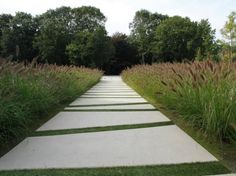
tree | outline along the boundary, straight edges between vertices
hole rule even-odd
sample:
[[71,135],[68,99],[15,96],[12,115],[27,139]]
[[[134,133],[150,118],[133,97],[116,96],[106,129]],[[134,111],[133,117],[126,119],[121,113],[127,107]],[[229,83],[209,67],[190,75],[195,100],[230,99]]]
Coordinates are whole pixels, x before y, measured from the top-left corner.
[[164,61],[181,61],[184,59],[193,60],[195,55],[197,46],[196,42],[197,24],[193,22],[191,22],[189,18],[183,18],[178,16],[174,16],[164,21],[158,26],[156,30],[154,51],[157,54],[158,58],[163,60]]
[[9,40],[10,26],[10,21],[12,20],[13,16],[8,14],[3,14],[1,15],[0,16],[0,55],[3,57],[7,57],[9,53],[9,48],[13,48],[15,46],[11,47],[12,43],[6,42],[11,40]]
[[159,60],[166,61],[175,61],[179,62],[185,59],[192,60],[196,57],[200,60],[207,58],[211,58],[216,59],[217,54],[219,49],[217,44],[215,40],[215,30],[212,30],[208,20],[202,20],[199,22],[194,22],[187,18],[183,18],[179,16],[174,16],[167,19],[160,24],[156,29],[153,45],[153,51],[156,55]]
[[159,26],[161,22],[168,18],[168,17],[169,16],[156,13],[152,13],[146,10],[139,10],[141,11],[137,11],[133,20],[130,24],[131,33],[130,37],[130,41],[137,47],[142,59],[141,62],[145,64],[146,60],[152,60],[152,47],[151,43],[155,34],[155,29],[156,31],[157,26]]
[[[54,10],[49,10],[45,13],[38,17],[39,23],[40,25],[39,32],[35,40],[34,45],[39,51],[39,53],[42,59],[50,63],[65,64],[69,64],[70,62],[67,54],[66,53],[66,47],[69,47],[71,53],[76,48],[73,43],[71,43],[74,38],[74,36],[82,33],[89,38],[90,32],[96,31],[99,28],[104,28],[105,23],[106,19],[104,15],[100,11],[100,10],[94,7],[88,6],[84,6],[77,8],[72,9],[69,7],[61,7]],[[70,47],[67,45],[71,44]]]
[[121,71],[126,68],[139,63],[139,59],[137,56],[137,51],[136,47],[129,43],[127,35],[126,35],[122,33],[116,33],[112,35],[111,40],[113,45],[115,49],[115,53],[114,55],[104,67],[105,73],[112,74],[120,74]]
[[200,46],[197,48],[197,52],[196,57],[199,59],[197,60],[202,60],[210,57],[215,60],[217,59],[217,55],[219,51],[219,47],[216,41],[215,40],[215,30],[212,29],[210,24],[208,20],[201,20],[201,21],[197,23],[196,43],[197,44]]
[[1,39],[2,35],[4,29],[9,29],[10,27],[10,21],[12,20],[13,16],[9,14],[1,14],[0,17],[0,37]]
[[5,21],[3,27],[1,24],[1,55],[6,57],[7,56],[12,55],[15,59],[20,61],[23,60],[29,60],[33,58],[35,56],[36,52],[33,48],[33,40],[38,27],[37,23],[35,22],[33,17],[29,14],[22,12],[17,12],[15,16],[14,17],[7,15],[2,15],[2,20],[4,17]]
[[63,64],[67,64],[68,60],[65,54],[65,49],[67,44],[68,45],[69,44],[72,38],[71,23],[70,24],[72,17],[71,12],[71,8],[69,7],[61,7],[54,10],[49,10],[45,13],[37,17],[37,19],[39,22],[39,30],[38,34],[35,39],[34,43],[34,47],[38,49],[39,50],[39,54],[43,61],[50,63],[56,63],[60,65]]
[[76,34],[74,39],[66,48],[66,52],[69,58],[70,62],[71,63],[77,65],[83,65],[91,67],[95,67],[102,68],[105,63],[113,56],[114,50],[114,49],[109,37],[108,37],[104,28],[96,28],[98,29],[92,32],[86,31],[80,31]]
[[224,26],[221,30],[221,32],[223,36],[226,40],[229,40],[230,52],[230,58],[232,54],[232,49],[236,44],[236,12],[232,11],[228,17],[228,22],[227,20]]
[[101,11],[97,8],[89,6],[83,6],[81,7],[72,9],[72,15],[73,19],[72,24],[74,31],[87,31],[92,32],[96,30],[98,28],[103,27],[105,26],[106,18]]

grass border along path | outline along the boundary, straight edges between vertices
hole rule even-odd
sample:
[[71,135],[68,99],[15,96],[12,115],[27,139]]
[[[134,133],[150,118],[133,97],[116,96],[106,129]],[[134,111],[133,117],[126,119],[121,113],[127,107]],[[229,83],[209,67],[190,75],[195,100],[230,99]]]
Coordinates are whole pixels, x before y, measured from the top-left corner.
[[0,64],[1,69],[0,86],[0,156],[22,140],[44,122],[53,116],[54,113],[62,110],[62,106],[64,106],[82,94],[99,81],[102,75],[102,72],[96,69],[91,69],[80,67],[65,66],[47,65],[49,64],[41,65],[30,65],[25,66],[24,63],[17,63],[6,61],[2,61]]
[[165,115],[175,124],[179,127],[190,136],[211,153],[226,167],[234,172],[236,172],[236,167],[235,162],[236,162],[235,158],[236,154],[235,148],[235,144],[229,144],[223,143],[214,139],[212,139],[206,136],[202,131],[198,130],[190,123],[181,118],[180,115],[167,109],[157,102],[157,100],[151,96],[147,94],[143,93],[137,87],[130,85],[129,86],[131,87],[136,91],[149,102],[161,112]]
[[126,167],[101,168],[89,169],[57,169],[35,170],[12,171],[4,171],[0,172],[0,176],[40,176],[38,175],[47,176],[199,176],[217,174],[224,174],[229,172],[229,170],[223,166],[218,162],[208,162],[206,163],[181,164],[171,165],[148,166]]
[[[132,72],[128,73],[129,71],[133,71],[131,70],[133,69],[123,72],[123,79],[126,83],[143,97],[155,107],[159,109],[163,114],[167,116],[170,120],[184,131],[211,153],[215,156],[216,156],[218,160],[228,168],[234,172],[236,172],[236,149],[235,151],[236,145],[234,144],[226,143],[216,139],[209,137],[203,132],[194,126],[191,122],[184,119],[179,113],[168,108],[162,104],[160,104],[160,100],[156,97],[159,92],[156,92],[156,88],[152,83],[153,89],[149,88],[148,88],[149,84],[145,78],[142,78],[138,79],[131,76],[135,76],[133,75],[127,75],[132,73],[134,74],[138,73],[139,75],[138,76],[144,75],[144,73],[136,72]],[[139,85],[143,85],[142,81],[146,81],[144,85],[148,85],[147,87],[142,87]],[[150,75],[147,76],[150,78]]]

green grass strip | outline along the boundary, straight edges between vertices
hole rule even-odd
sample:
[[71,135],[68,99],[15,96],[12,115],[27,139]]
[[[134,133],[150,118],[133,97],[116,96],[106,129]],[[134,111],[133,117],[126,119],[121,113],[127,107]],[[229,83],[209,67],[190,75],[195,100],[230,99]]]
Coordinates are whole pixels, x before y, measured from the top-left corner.
[[120,130],[131,129],[142,128],[153,127],[162,126],[173,125],[173,122],[169,121],[167,122],[161,122],[151,123],[141,124],[123,125],[110,126],[100,127],[94,127],[84,128],[72,129],[54,130],[40,131],[36,131],[30,136],[44,136],[61,135],[69,134],[82,133],[94,132],[105,131],[109,131]]
[[99,106],[112,106],[127,105],[133,105],[146,104],[150,104],[147,102],[138,102],[136,103],[123,103],[109,104],[95,104],[81,105],[69,105],[69,107],[84,107]]
[[200,176],[204,175],[223,174],[229,173],[229,170],[222,165],[218,162],[207,162],[205,163],[195,163],[187,164],[165,165],[153,166],[119,167],[104,168],[84,169],[56,169],[34,170],[12,171],[4,171],[0,172],[0,176]]

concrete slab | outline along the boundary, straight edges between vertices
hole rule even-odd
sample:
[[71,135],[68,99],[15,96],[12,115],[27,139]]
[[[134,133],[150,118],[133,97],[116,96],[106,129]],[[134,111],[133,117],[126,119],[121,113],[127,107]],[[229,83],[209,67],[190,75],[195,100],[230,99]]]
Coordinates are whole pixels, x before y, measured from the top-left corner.
[[102,80],[98,83],[96,84],[121,84],[126,85],[126,83],[125,83],[121,80],[108,80],[104,81],[106,80]]
[[118,95],[125,96],[125,95],[134,96],[140,96],[135,92],[87,92],[83,95],[114,95],[112,96],[116,95],[114,96]]
[[110,88],[108,87],[113,88],[121,88],[132,89],[130,87],[126,85],[120,86],[113,86],[109,85],[111,86],[107,85],[98,85],[98,84],[92,87],[93,88]]
[[18,145],[12,150],[0,159],[0,170],[25,169],[67,168],[86,168],[103,167],[126,166],[154,165],[165,164],[172,164],[216,161],[218,160],[175,125],[167,126],[135,129],[89,133],[74,134],[42,137],[31,137],[26,139]]
[[94,86],[93,89],[99,89],[97,88],[102,89],[127,89],[130,87],[126,86]]
[[236,174],[232,173],[233,174],[228,174],[216,175],[207,175],[210,176],[236,176]]
[[123,79],[119,76],[113,76],[115,75],[111,76],[103,76],[101,79],[101,81],[119,81]]
[[90,90],[85,93],[116,93],[114,94],[119,93],[133,93],[133,91],[129,90],[120,90],[114,89],[116,90]]
[[102,95],[106,95],[105,96],[109,95],[110,97],[110,95],[113,96],[119,96],[117,95],[122,96],[138,96],[140,95],[134,92],[95,92],[97,93],[94,92],[90,93],[92,92],[87,92],[83,95],[96,95],[94,96],[100,95],[98,96]]
[[96,92],[94,91],[101,92],[108,92],[106,91],[110,92],[108,91],[111,90],[113,92],[134,92],[134,90],[130,89],[93,89],[94,88],[90,89],[86,92]]
[[158,111],[149,111],[137,112],[133,111],[135,112],[61,112],[54,117],[38,129],[37,131],[53,130],[70,129],[79,128],[98,127],[109,126],[118,125],[139,124],[151,123],[160,122],[165,122],[170,121],[167,117]]
[[134,91],[132,89],[128,88],[92,88],[88,91]]
[[121,81],[115,81],[117,82],[111,81],[109,81],[105,82],[101,81],[94,86],[96,86],[100,85],[99,86],[101,85],[106,86],[126,86],[128,85]]
[[92,87],[130,87],[126,85],[127,84],[121,83],[114,84],[112,83],[105,83],[107,84],[101,83],[99,83],[94,86]]
[[115,84],[122,83],[123,84],[127,84],[125,83],[121,80],[104,80],[102,78],[98,84],[110,84],[108,83]]
[[109,97],[112,98],[141,98],[141,96],[137,95],[103,95],[105,94],[97,95],[87,95],[85,94],[80,97],[85,98],[100,98],[98,97],[109,98]]
[[155,107],[149,104],[133,104],[131,105],[114,105],[98,106],[92,106],[76,107],[66,107],[65,110],[97,110],[95,109],[100,110],[130,110],[128,109],[133,110],[141,110],[139,109],[151,110],[155,109]]
[[69,105],[71,105],[71,106],[88,105],[99,105],[103,104],[101,105],[113,104],[117,104],[134,103],[147,103],[147,101],[145,99],[141,98],[79,98],[77,99]]

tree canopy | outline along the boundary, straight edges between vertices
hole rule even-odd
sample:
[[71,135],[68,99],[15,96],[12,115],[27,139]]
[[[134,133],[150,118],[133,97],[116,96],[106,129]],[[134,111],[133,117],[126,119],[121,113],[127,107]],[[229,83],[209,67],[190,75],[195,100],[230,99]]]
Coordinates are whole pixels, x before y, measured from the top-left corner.
[[17,12],[15,16],[14,17],[10,15],[1,15],[0,19],[1,23],[1,55],[5,56],[9,56],[10,55],[16,59],[17,60],[30,60],[35,54],[36,53],[34,48],[33,47],[33,41],[38,27],[37,24],[31,15],[23,12]]
[[152,46],[151,44],[153,40],[157,26],[161,24],[160,23],[168,18],[168,17],[169,16],[156,13],[152,13],[146,10],[139,10],[141,11],[137,11],[133,20],[130,24],[131,33],[130,38],[131,43],[132,43],[136,46],[138,50],[142,60],[140,61],[143,63],[150,62],[150,59],[152,59]]
[[[104,15],[100,11],[100,10],[94,7],[88,6],[81,6],[83,7],[71,9],[70,7],[61,7],[54,10],[49,10],[43,14],[38,17],[39,25],[39,30],[36,38],[35,39],[34,45],[39,51],[39,53],[43,60],[52,63],[65,64],[69,64],[71,60],[68,56],[72,57],[70,51],[70,55],[66,55],[66,48],[71,48],[72,50],[72,45],[78,48],[78,46],[75,46],[74,38],[82,41],[86,36],[88,37],[87,33],[90,33],[90,35],[94,35],[91,33],[97,33],[98,30],[104,27],[106,19]],[[83,33],[87,36],[78,35],[78,33]],[[83,62],[83,64],[88,65],[88,64]],[[78,39],[79,36],[82,39]],[[77,53],[78,56],[81,53]],[[106,35],[106,31],[104,34]]]
[[103,70],[104,68],[105,73],[114,74],[118,74],[123,70],[126,68],[139,63],[139,60],[137,48],[129,42],[128,37],[126,34],[121,33],[117,32],[118,33],[113,34],[111,38],[112,45],[114,46],[115,51],[114,55],[104,67]]
[[224,58],[227,60],[231,60],[231,59],[235,61],[236,59],[236,13],[234,10],[233,13],[232,11],[228,17],[228,22],[227,20],[224,26],[221,30],[221,32],[223,36],[226,40],[227,41],[220,41],[221,45],[221,49],[223,52]]
[[[184,60],[193,60],[195,59],[202,60],[206,58],[216,58],[219,54],[219,44],[215,40],[215,30],[212,29],[209,21],[204,19],[198,22],[178,16],[171,17],[166,15],[151,12],[147,10],[140,10],[135,13],[133,20],[129,25],[131,32],[129,36],[118,32],[109,37],[105,27],[106,17],[98,8],[90,6],[85,6],[74,8],[63,6],[59,8],[49,10],[42,14],[35,16],[22,12],[18,12],[14,15],[4,14],[0,14],[0,56],[19,61],[31,61],[34,57],[38,57],[38,62],[58,64],[59,65],[67,65],[71,64],[75,65],[91,67],[97,67],[104,70],[108,74],[118,74],[124,69],[136,64],[151,64],[154,62],[180,62]],[[236,34],[235,16],[235,12],[233,12],[226,23],[222,33],[230,42],[233,46]]]
[[224,26],[221,30],[222,35],[228,40],[229,40],[230,47],[231,46],[236,45],[236,12],[233,11],[233,13],[232,11],[228,17],[228,22],[227,20]]
[[96,28],[98,29],[92,32],[86,31],[81,31],[76,34],[75,37],[69,45],[67,45],[66,50],[68,56],[71,64],[79,65],[83,65],[91,67],[95,67],[102,68],[103,64],[107,62],[108,62],[109,58],[111,58],[114,52],[114,49],[110,40],[107,36],[106,32],[104,28]]
[[210,25],[207,19],[200,22],[194,22],[187,18],[183,18],[179,16],[175,16],[169,18],[165,20],[156,28],[156,32],[153,41],[153,51],[155,54],[157,61],[175,61],[179,62],[183,60],[194,60],[197,56],[201,58],[206,58],[207,55],[213,55],[217,48],[214,37],[215,31],[211,29]]

